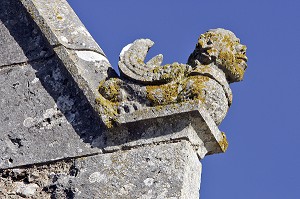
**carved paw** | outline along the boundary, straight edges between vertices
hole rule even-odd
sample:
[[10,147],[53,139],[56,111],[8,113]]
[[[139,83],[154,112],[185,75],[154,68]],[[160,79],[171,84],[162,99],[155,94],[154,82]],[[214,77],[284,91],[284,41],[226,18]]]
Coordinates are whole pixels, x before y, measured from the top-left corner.
[[138,103],[133,101],[128,101],[126,102],[120,102],[122,103],[118,106],[117,110],[118,114],[132,113],[137,110],[140,110],[142,108],[141,104]]

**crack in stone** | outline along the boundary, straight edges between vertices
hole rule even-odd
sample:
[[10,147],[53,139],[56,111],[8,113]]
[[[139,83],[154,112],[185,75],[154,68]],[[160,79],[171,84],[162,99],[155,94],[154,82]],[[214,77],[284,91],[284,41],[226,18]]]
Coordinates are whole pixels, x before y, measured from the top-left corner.
[[[120,148],[116,149],[111,149],[111,150],[103,148],[102,150],[102,154],[101,152],[88,154],[79,156],[70,157],[54,160],[47,161],[43,162],[30,164],[20,165],[12,167],[9,167],[4,169],[0,169],[0,173],[6,170],[15,169],[23,169],[41,166],[45,165],[49,165],[54,164],[58,162],[68,161],[77,159],[99,155],[109,154],[114,153],[120,151],[129,151],[135,149],[143,148],[143,147],[159,145],[169,144],[178,143],[182,141],[186,141],[190,143],[192,147],[199,147],[196,145],[191,143],[189,139],[184,137],[180,138],[178,138],[165,141],[154,142],[150,143],[137,145],[133,146],[121,146]],[[74,175],[76,175],[76,173],[74,170]]]
[[8,65],[4,65],[0,66],[0,72],[3,69],[9,68],[22,67],[23,67],[27,65],[32,65],[46,61],[50,60],[51,59],[56,55],[54,53],[46,57],[34,59],[29,61],[23,62],[13,63]]

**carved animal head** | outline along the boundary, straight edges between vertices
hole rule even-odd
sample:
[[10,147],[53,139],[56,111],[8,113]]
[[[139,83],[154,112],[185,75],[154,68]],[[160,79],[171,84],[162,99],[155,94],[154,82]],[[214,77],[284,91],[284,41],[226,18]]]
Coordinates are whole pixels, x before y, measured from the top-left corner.
[[194,51],[189,57],[188,64],[193,66],[197,65],[197,61],[201,64],[206,65],[213,63],[217,65],[220,69],[224,71],[226,78],[229,83],[241,81],[243,79],[244,73],[247,67],[246,46],[241,44],[239,39],[235,35],[235,34],[228,30],[219,28],[210,30],[205,33],[200,35],[198,42]]

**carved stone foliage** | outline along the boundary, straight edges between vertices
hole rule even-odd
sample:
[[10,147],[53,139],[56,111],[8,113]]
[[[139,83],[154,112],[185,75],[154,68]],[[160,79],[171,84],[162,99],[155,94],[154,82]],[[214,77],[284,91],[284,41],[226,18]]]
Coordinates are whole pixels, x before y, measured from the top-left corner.
[[206,33],[200,35],[195,49],[188,58],[187,64],[183,64],[175,62],[171,64],[161,65],[164,57],[160,54],[145,62],[145,58],[149,49],[153,46],[154,42],[148,39],[139,39],[124,47],[120,55],[119,67],[120,71],[120,78],[110,78],[102,82],[99,87],[100,96],[97,100],[102,118],[108,127],[112,127],[114,123],[118,123],[118,118],[119,114],[130,114],[148,107],[157,107],[158,109],[166,105],[182,103],[196,100],[201,102],[217,125],[219,125],[224,118],[232,102],[232,93],[228,83],[238,82],[242,80],[247,67],[246,46],[240,44],[240,40],[231,31],[219,28],[207,31]]

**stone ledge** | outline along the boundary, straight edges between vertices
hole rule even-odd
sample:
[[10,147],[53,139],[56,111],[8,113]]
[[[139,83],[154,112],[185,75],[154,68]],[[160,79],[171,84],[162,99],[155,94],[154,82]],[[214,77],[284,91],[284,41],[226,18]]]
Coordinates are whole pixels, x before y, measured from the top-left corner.
[[[202,159],[205,155],[225,152],[227,145],[227,141],[222,132],[220,132],[217,126],[199,101],[195,101],[193,102],[188,102],[163,106],[148,108],[143,109],[130,114],[123,114],[118,117],[119,126],[108,130],[104,133],[107,147],[104,148],[105,151],[113,151],[120,150],[123,148],[133,148],[139,146],[147,145],[155,143],[158,144],[162,142],[173,142],[179,140],[188,140],[193,146],[198,155]],[[97,146],[97,139],[92,143]]]

